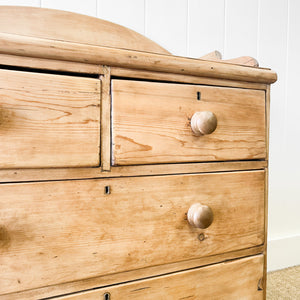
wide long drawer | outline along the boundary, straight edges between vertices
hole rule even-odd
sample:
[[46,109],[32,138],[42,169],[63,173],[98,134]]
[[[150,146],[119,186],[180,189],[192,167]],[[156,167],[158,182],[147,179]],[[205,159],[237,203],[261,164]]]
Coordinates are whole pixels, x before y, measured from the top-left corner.
[[[239,172],[126,178],[10,184],[0,184],[0,263],[1,293],[6,293],[98,276],[203,257],[255,246],[264,243],[264,171]],[[186,213],[193,203],[201,203],[210,207],[214,215],[213,223],[206,229],[195,228],[188,223]]]
[[150,300],[154,299],[163,300],[178,300],[187,299],[191,300],[208,299],[228,299],[232,300],[249,299],[263,299],[263,290],[260,288],[263,274],[263,255],[259,255],[254,257],[245,258],[229,262],[172,274],[139,281],[102,288],[59,298],[57,299],[66,300],[90,300],[103,299],[118,300],[123,299]]
[[205,86],[122,80],[112,80],[112,161],[114,165],[126,165],[164,163],[214,161],[257,159],[262,159],[266,157],[265,126],[265,92],[260,90],[252,90],[233,88],[213,87]]
[[99,79],[80,77],[5,70],[0,70],[0,138],[1,142],[0,161],[0,168],[30,168],[99,166],[100,127],[100,83]]

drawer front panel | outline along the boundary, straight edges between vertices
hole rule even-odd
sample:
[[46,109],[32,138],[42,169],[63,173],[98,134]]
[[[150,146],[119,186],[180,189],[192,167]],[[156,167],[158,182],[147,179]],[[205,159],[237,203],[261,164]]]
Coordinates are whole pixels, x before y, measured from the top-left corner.
[[109,294],[111,300],[128,299],[138,299],[142,300],[163,299],[175,300],[190,299],[238,299],[236,300],[245,299],[263,299],[263,290],[258,290],[258,285],[263,275],[263,255],[259,255],[254,257],[240,259],[238,260],[196,269],[189,271],[180,272],[173,274],[114,286],[59,298],[63,300],[80,300],[105,299],[105,295]]
[[[97,276],[202,257],[251,247],[262,244],[264,240],[264,171],[237,172],[164,176],[54,182],[4,184],[0,185],[0,263],[1,292],[5,293]],[[206,229],[199,229],[188,224],[186,213],[191,205],[198,202],[210,206],[214,215],[214,222]],[[105,194],[106,186],[110,186],[111,194]]]
[[5,70],[0,70],[0,137],[1,141],[0,168],[66,167],[95,166],[99,165],[100,123],[100,81],[96,79],[67,76]]
[[[265,133],[265,92],[260,90],[253,90],[164,83],[144,82],[121,80],[112,80],[112,137],[113,141],[112,154],[113,165],[124,165],[183,162],[235,160],[248,159],[261,159],[266,156]],[[209,111],[215,114],[217,121],[217,129],[211,134],[197,136],[191,131],[191,119],[195,112]]]

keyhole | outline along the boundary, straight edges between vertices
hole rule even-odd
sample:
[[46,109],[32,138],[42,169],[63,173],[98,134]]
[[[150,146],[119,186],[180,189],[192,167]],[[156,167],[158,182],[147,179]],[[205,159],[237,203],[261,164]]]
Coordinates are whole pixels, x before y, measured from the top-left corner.
[[105,194],[110,194],[111,193],[111,189],[110,186],[105,186],[104,191]]
[[197,94],[197,99],[198,101],[201,100],[201,92],[198,91]]
[[110,297],[110,293],[106,292],[108,293],[105,293],[103,299],[106,300],[110,300],[111,298]]

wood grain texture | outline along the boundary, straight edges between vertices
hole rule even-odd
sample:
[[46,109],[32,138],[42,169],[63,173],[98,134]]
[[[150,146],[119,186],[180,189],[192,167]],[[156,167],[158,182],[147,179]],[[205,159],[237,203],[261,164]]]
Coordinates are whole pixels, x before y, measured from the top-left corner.
[[[270,83],[276,81],[276,75],[272,70],[233,65],[246,60],[219,62],[175,57],[153,42],[126,28],[107,22],[71,13],[30,8],[0,7],[0,64],[37,69],[100,75],[100,79],[72,76],[65,76],[9,71],[0,72],[0,98],[0,136],[5,146],[0,158],[0,299],[38,299],[102,287],[100,289],[65,297],[72,299],[101,299],[108,288],[113,298],[154,299],[210,298],[247,299],[262,299],[266,292],[256,290],[260,281],[265,288],[267,227],[268,135]],[[133,83],[120,92],[122,99],[115,111],[110,105],[110,79],[116,76],[143,79],[213,85],[214,87],[178,84],[156,83],[151,86],[141,81],[138,93]],[[190,140],[190,118],[196,110],[212,110],[218,118],[217,131],[199,141]],[[208,229],[194,228],[188,224],[186,215],[189,207],[198,202],[211,207],[214,215],[214,221]],[[115,145],[115,152],[111,151],[111,112],[114,125],[127,140]],[[119,166],[111,166],[111,154],[124,155]],[[139,146],[150,145],[151,150],[141,151],[131,146],[138,140]],[[188,18],[196,2],[190,0]],[[200,101],[196,100],[197,91],[202,93]],[[106,186],[110,186],[111,194],[105,194]],[[17,74],[13,80],[6,74]],[[145,9],[149,8],[149,1],[145,1]],[[256,257],[240,258],[262,253]]]
[[213,51],[201,56],[202,57],[198,57],[200,58],[198,59],[211,60],[215,61],[222,60],[222,55],[219,51],[215,50],[216,51]]
[[59,180],[76,179],[108,178],[109,177],[122,177],[163,175],[172,174],[182,174],[208,172],[247,170],[255,170],[262,169],[267,166],[267,161],[234,161],[232,162],[197,163],[171,164],[143,165],[131,166],[123,166],[111,167],[110,172],[102,171],[101,167],[97,168],[61,168],[39,169],[0,169],[0,182],[13,182]]
[[0,70],[0,135],[1,143],[0,164],[1,168],[65,167],[94,166],[99,165],[100,115],[100,81],[96,79],[34,73],[4,70]]
[[[243,57],[239,57],[231,59],[223,60],[223,62],[234,64],[249,66],[258,67],[259,65],[258,61],[255,58],[247,56],[241,56]],[[218,61],[222,60],[222,55],[219,51],[215,50],[215,51],[209,53],[205,55],[200,57],[199,59],[209,60],[214,61]]]
[[110,293],[111,299],[141,299],[145,300],[160,299],[178,300],[187,299],[234,299],[238,300],[243,299],[263,299],[263,291],[257,289],[258,282],[262,276],[263,270],[263,255],[253,257],[245,258],[229,262],[177,273],[145,280],[138,281],[99,289],[78,294],[57,298],[63,300],[83,300],[101,299],[105,293]]
[[264,223],[265,232],[264,237],[265,235],[264,248],[264,262],[263,279],[262,283],[264,288],[264,299],[266,299],[267,294],[267,263],[268,255],[267,257],[268,251],[267,243],[268,239],[268,216],[269,212],[268,207],[269,199],[268,201],[269,189],[269,144],[270,122],[270,86],[268,86],[266,92],[266,125],[267,123],[266,131],[267,151],[267,155],[266,159],[267,161],[267,165],[265,169],[265,196],[264,205],[265,203],[264,212],[265,214],[264,219],[265,225]]
[[244,56],[235,58],[232,59],[224,60],[224,62],[233,64],[249,66],[258,67],[259,65],[258,61],[254,58],[249,56]]
[[136,32],[125,27],[107,21],[92,17],[70,12],[43,8],[4,6],[0,6],[0,32],[17,34],[25,36],[37,37],[46,39],[73,42],[83,44],[103,46],[149,52],[164,54],[169,54],[169,52],[161,47],[151,40]]
[[[227,63],[230,64],[242,65],[247,66],[258,67],[259,65],[258,61],[254,58],[249,56],[243,56],[235,58],[231,59],[223,60],[222,61]],[[217,61],[221,60],[220,58],[216,57],[212,56],[204,57],[204,59],[205,59],[213,61]],[[203,59],[203,57],[199,58],[202,59]]]
[[121,273],[110,274],[102,276],[94,277],[81,280],[43,287],[40,288],[22,291],[15,293],[6,294],[1,296],[1,300],[11,300],[38,299],[76,292],[89,289],[94,289],[101,286],[105,286],[117,283],[126,282],[139,279],[143,279],[155,276],[159,274],[169,274],[169,273],[212,264],[263,253],[264,245],[250,248],[205,257],[163,265],[144,268]]
[[[264,214],[263,210],[264,184],[264,171],[250,171],[194,175],[184,175],[77,181],[9,184],[2,184],[0,188],[1,228],[0,260],[2,265],[0,272],[2,294],[72,281],[103,275],[198,258],[219,254],[263,244],[264,238]],[[214,213],[215,220],[208,229],[202,230],[190,227],[186,219],[186,211],[196,200],[210,206]],[[104,195],[104,189],[106,185],[111,185],[111,195]],[[198,239],[200,232],[205,236],[203,242]]]
[[[131,78],[141,78],[154,80],[175,82],[192,83],[229,87],[237,87],[253,89],[259,89],[266,90],[267,86],[266,84],[258,83],[216,79],[201,77],[186,75],[167,73],[156,72],[128,69],[116,67],[110,67],[112,76]],[[104,74],[104,70],[102,65],[89,64],[83,63],[56,60],[39,58],[35,58],[20,56],[0,54],[0,65],[12,66],[44,70],[48,70],[62,72],[69,72],[89,74]]]
[[265,169],[265,188],[264,207],[264,215],[265,213],[264,220],[264,239],[265,237],[264,246],[264,263],[263,276],[262,285],[264,289],[264,299],[266,299],[267,285],[267,258],[268,260],[267,254],[268,254],[267,250],[268,242],[267,244],[268,238],[268,201],[269,181],[269,170],[267,166]]
[[[113,165],[125,165],[206,161],[217,161],[266,158],[265,134],[265,95],[264,91],[200,86],[119,80],[112,80],[112,161]],[[211,111],[216,115],[218,122],[217,128],[213,134],[202,136],[195,136],[191,129],[190,121],[194,113],[200,111]],[[201,92],[201,100],[197,100],[197,92]]]
[[160,81],[184,83],[195,84],[211,85],[215,86],[232,87],[236,87],[252,89],[257,89],[266,90],[267,86],[266,84],[260,83],[247,82],[227,80],[213,78],[201,77],[186,75],[170,73],[166,73],[149,71],[136,70],[117,67],[111,67],[111,75],[119,77],[145,79]]
[[7,54],[50,59],[85,63],[92,64],[113,66],[143,70],[171,73],[224,79],[260,83],[272,83],[276,81],[277,77],[276,73],[268,69],[257,68],[230,64],[219,62],[207,61],[167,55],[129,50],[84,44],[44,39],[42,38],[30,37],[7,33],[0,33],[0,53]]
[[58,72],[68,72],[88,74],[103,74],[103,65],[97,65],[81,63],[72,62],[66,61],[52,60],[40,58],[34,58],[22,56],[0,54],[0,65],[5,66],[11,66],[27,68],[42,70],[48,70]]
[[103,171],[109,171],[111,163],[111,94],[110,90],[111,82],[110,68],[107,66],[103,66],[104,74],[100,77],[102,82],[101,99],[101,157],[101,166]]

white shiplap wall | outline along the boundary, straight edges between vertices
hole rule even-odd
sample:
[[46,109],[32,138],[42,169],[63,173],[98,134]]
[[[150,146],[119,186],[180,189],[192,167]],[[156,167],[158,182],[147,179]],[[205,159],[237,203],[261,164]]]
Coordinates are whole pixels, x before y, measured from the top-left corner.
[[271,99],[270,165],[269,202],[269,236],[268,269],[272,270],[293,265],[300,264],[300,125],[300,98],[297,91],[300,78],[300,0],[158,0],[24,0],[0,0],[0,5],[25,5],[61,9],[98,17],[126,26],[150,38],[174,54],[183,56],[198,57],[215,49],[223,53],[223,58],[229,58],[246,55],[256,57],[262,66],[270,67],[278,72],[278,82],[272,86]]

